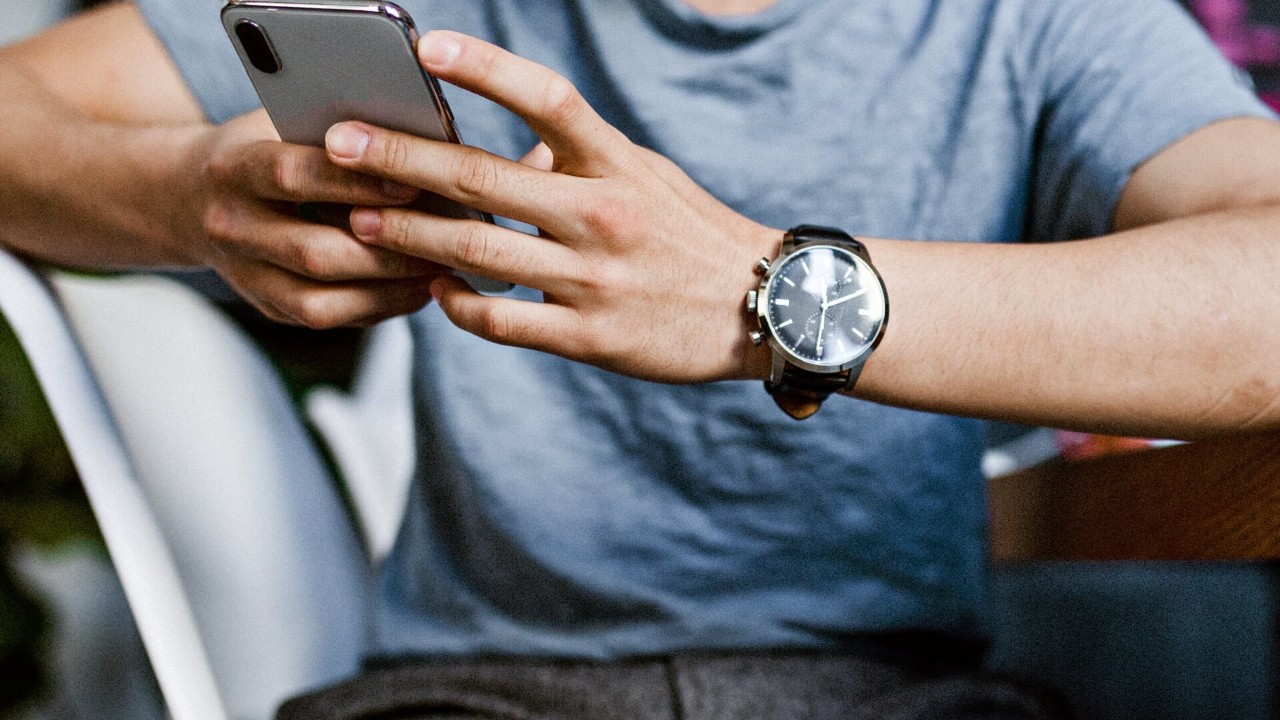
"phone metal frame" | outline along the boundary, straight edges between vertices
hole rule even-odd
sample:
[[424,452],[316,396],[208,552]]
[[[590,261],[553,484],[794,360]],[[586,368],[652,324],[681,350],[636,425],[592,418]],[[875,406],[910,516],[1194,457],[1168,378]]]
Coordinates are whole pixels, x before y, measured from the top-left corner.
[[304,2],[290,2],[286,0],[225,0],[222,11],[232,7],[252,7],[266,9],[273,9],[283,6],[305,10],[327,11],[337,7],[342,9],[383,15],[403,22],[413,33],[413,40],[417,39],[416,27],[411,17],[404,9],[392,2],[384,0],[333,0],[324,3]]

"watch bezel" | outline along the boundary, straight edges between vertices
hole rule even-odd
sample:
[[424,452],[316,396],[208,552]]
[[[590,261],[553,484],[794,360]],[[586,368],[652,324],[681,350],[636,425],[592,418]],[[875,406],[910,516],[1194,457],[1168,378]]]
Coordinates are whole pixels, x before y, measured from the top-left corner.
[[[766,344],[793,366],[811,372],[822,374],[836,374],[859,366],[876,348],[883,337],[889,314],[888,295],[882,279],[860,245],[855,248],[843,246],[826,240],[814,240],[797,244],[782,254],[772,263],[762,277],[757,290],[756,314],[759,326],[764,331]],[[779,272],[793,256],[814,248],[826,248],[844,255],[860,267],[870,271],[862,277],[869,275],[874,278],[879,288],[882,316],[873,336],[855,356],[837,365],[816,363],[798,355],[779,340],[769,313],[774,282]]]

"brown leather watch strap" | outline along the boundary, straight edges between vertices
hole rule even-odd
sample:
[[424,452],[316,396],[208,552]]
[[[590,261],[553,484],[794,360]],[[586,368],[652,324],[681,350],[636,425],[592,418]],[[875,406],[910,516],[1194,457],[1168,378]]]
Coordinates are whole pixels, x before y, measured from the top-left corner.
[[781,409],[794,419],[801,420],[811,417],[820,409],[821,405],[831,394],[844,388],[848,383],[850,371],[828,374],[819,374],[802,371],[789,364],[784,368],[780,382],[776,384],[765,380],[765,388]]

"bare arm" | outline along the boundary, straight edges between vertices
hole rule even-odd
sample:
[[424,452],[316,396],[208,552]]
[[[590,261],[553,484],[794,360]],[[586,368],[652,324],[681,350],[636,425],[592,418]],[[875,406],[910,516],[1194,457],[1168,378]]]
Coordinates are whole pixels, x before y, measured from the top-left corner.
[[173,186],[180,176],[180,164],[201,131],[201,113],[166,54],[131,5],[117,4],[73,18],[37,37],[0,51],[0,91],[6,99],[4,130],[0,135],[0,218],[0,242],[29,255],[64,264],[97,267],[196,264],[196,258],[169,230],[171,200],[164,188]]
[[209,125],[167,54],[132,3],[118,3],[72,19],[28,41],[0,51],[0,92],[7,100],[0,121],[0,243],[25,255],[57,264],[93,268],[158,267],[211,267],[271,318],[321,327],[366,323],[413,310],[428,301],[427,282],[444,270],[435,264],[365,245],[344,231],[305,222],[291,212],[295,201],[329,201],[383,206],[405,203],[418,193],[410,188],[388,189],[380,180],[335,167],[320,149],[282,144],[261,110],[216,127]]
[[[867,241],[889,289],[893,314],[884,341],[867,365],[856,393],[875,401],[927,410],[1141,435],[1193,437],[1280,426],[1280,238],[1280,128],[1268,121],[1242,120],[1218,123],[1186,138],[1135,172],[1115,217],[1117,235],[1051,246]],[[755,281],[750,269],[758,257],[776,255],[782,232],[750,222],[711,198],[669,162],[633,145],[599,118],[562,77],[473,39],[432,32],[419,45],[424,62],[436,75],[498,101],[523,117],[547,145],[520,165],[468,148],[452,148],[354,124],[330,133],[330,155],[337,164],[423,187],[542,228],[541,238],[463,222],[427,218],[392,209],[356,211],[352,222],[362,240],[543,290],[548,301],[542,304],[478,296],[453,279],[441,278],[433,288],[445,312],[458,326],[495,341],[544,350],[635,376],[672,383],[767,376],[768,349],[750,347],[742,298]]]
[[[889,285],[895,317],[883,344],[869,362],[857,394],[878,401],[938,411],[1132,435],[1193,437],[1280,426],[1280,299],[1274,279],[1280,271],[1280,206],[1247,196],[1218,203],[1199,195],[1207,207],[1178,207],[1170,203],[1142,204],[1142,199],[1178,197],[1178,179],[1205,169],[1180,167],[1170,159],[1199,145],[1235,136],[1239,153],[1271,146],[1280,157],[1280,130],[1270,123],[1241,120],[1207,127],[1135,174],[1115,219],[1121,228],[1140,218],[1151,223],[1098,239],[1050,245],[995,245],[874,243],[871,250]],[[1152,185],[1172,184],[1161,192]]]
[[1144,164],[1132,177],[1115,212],[1116,234],[1099,239],[1051,245],[987,246],[878,244],[873,253],[889,279],[894,305],[894,328],[871,361],[859,392],[869,398],[928,409],[1127,434],[1191,437],[1280,426],[1280,237],[1280,126],[1264,120],[1242,119],[1218,123],[1190,135]]

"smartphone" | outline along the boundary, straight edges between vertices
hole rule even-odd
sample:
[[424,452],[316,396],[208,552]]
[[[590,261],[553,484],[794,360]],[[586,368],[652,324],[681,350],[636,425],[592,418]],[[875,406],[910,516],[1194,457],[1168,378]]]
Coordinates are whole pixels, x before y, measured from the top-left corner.
[[[333,124],[352,119],[434,140],[461,143],[451,112],[436,79],[421,68],[415,53],[417,34],[409,13],[391,2],[372,0],[227,0],[221,11],[222,22],[263,105],[281,137],[285,142],[323,147],[326,132]],[[412,207],[445,217],[493,222],[492,216],[433,193],[424,192]],[[346,226],[350,207],[316,203],[299,208],[305,217],[341,227]],[[483,292],[503,292],[512,288],[511,284],[464,274],[470,285]]]

